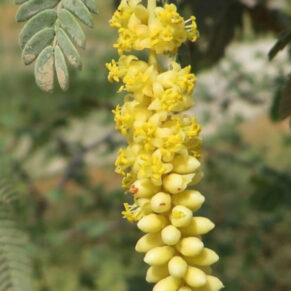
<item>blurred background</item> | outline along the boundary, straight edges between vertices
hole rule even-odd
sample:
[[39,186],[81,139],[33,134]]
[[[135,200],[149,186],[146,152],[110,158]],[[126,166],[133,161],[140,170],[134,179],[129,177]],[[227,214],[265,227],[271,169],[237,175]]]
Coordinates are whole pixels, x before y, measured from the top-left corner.
[[[136,227],[122,220],[120,213],[123,201],[128,199],[120,187],[121,178],[115,174],[113,165],[117,150],[124,140],[115,132],[111,111],[122,99],[116,92],[116,86],[107,82],[107,73],[104,64],[117,56],[112,47],[117,35],[107,23],[119,1],[98,0],[100,14],[94,17],[95,29],[86,31],[88,38],[86,51],[81,52],[84,64],[82,72],[71,72],[70,89],[66,93],[56,90],[53,94],[43,93],[35,84],[32,67],[25,67],[21,62],[21,52],[17,40],[22,25],[14,22],[17,7],[10,1],[1,0],[0,5],[1,12],[0,27],[0,161],[1,175],[12,181],[20,196],[20,206],[15,213],[16,220],[29,237],[29,250],[33,265],[33,280],[34,290],[41,291],[59,290],[64,291],[149,291],[152,287],[144,281],[146,268],[142,256],[134,252],[135,243],[141,234]],[[227,291],[291,291],[291,210],[291,133],[288,118],[291,103],[289,74],[291,70],[290,51],[287,46],[279,52],[290,40],[291,0],[186,0],[178,2],[182,16],[196,15],[201,36],[197,44],[184,46],[178,55],[183,65],[191,63],[198,79],[195,97],[197,104],[193,112],[203,127],[204,148],[203,161],[206,177],[198,187],[207,200],[199,214],[209,217],[216,223],[216,229],[205,237],[207,245],[217,251],[221,258],[214,268],[215,272],[225,283]],[[272,61],[268,61],[268,55],[273,46]]]

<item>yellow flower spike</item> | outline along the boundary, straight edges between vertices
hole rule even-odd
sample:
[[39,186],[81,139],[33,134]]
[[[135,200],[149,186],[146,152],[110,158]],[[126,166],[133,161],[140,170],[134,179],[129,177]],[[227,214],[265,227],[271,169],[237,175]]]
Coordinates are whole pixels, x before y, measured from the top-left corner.
[[198,255],[202,252],[204,245],[202,241],[199,238],[195,237],[186,237],[188,238],[183,238],[176,246],[178,251],[185,256],[194,256]]
[[170,276],[160,281],[154,286],[153,291],[176,291],[179,287],[181,283],[181,279]]
[[[118,30],[118,40],[114,45],[120,56],[118,61],[114,60],[107,64],[109,82],[120,82],[119,92],[125,92],[124,104],[113,110],[116,127],[126,138],[128,146],[120,150],[115,164],[117,173],[123,175],[122,185],[132,196],[133,204],[124,203],[125,209],[121,214],[131,223],[137,223],[137,227],[145,233],[138,241],[135,248],[137,252],[145,253],[144,261],[151,265],[147,272],[146,281],[155,284],[152,291],[218,291],[224,286],[218,279],[212,276],[210,266],[218,260],[218,254],[204,246],[201,236],[214,228],[214,224],[209,219],[202,217],[193,217],[193,212],[197,211],[204,203],[205,197],[195,189],[191,191],[188,187],[197,185],[204,176],[200,168],[202,142],[200,136],[201,127],[193,116],[183,113],[194,105],[192,95],[195,89],[196,77],[191,71],[191,66],[183,67],[172,58],[185,40],[195,41],[199,34],[194,16],[185,22],[174,4],[157,5],[157,0],[148,0],[147,8],[140,0],[122,0],[110,22],[111,26]],[[148,61],[141,60],[129,52],[136,51],[148,51]],[[159,54],[167,55],[168,63],[161,66]]]
[[166,219],[164,216],[155,214],[149,214],[140,219],[137,225],[140,230],[147,233],[152,233],[160,231],[166,224]]
[[207,282],[205,286],[195,289],[197,291],[218,291],[224,288],[224,286],[222,282],[217,278],[213,276],[208,275],[207,277],[206,275],[207,281]]
[[219,260],[219,256],[212,250],[208,248],[204,248],[200,254],[196,256],[190,257],[186,257],[185,259],[187,262],[188,263],[193,266],[197,265],[200,266],[209,266],[215,263]]
[[195,172],[200,166],[200,162],[194,157],[190,156],[186,156],[178,155],[173,161],[173,171],[180,174],[187,174]]
[[175,256],[170,260],[168,264],[169,272],[171,276],[179,278],[183,278],[185,275],[187,271],[188,266],[186,262],[183,258],[179,256]]
[[198,268],[190,266],[189,266],[185,276],[185,280],[188,285],[194,288],[202,287],[202,286],[206,285],[207,281],[207,279],[206,275],[203,271]]
[[154,212],[159,213],[163,213],[169,211],[171,208],[171,196],[168,194],[163,192],[159,192],[152,197],[151,202],[151,208]]
[[166,245],[170,245],[171,246],[176,245],[179,241],[181,237],[181,233],[179,229],[172,225],[168,225],[162,230],[161,235],[162,240]]
[[181,205],[178,205],[173,208],[170,216],[170,220],[173,225],[177,227],[183,227],[187,226],[191,222],[192,216],[192,211],[186,207]]
[[163,279],[169,276],[168,265],[159,266],[161,265],[157,266],[151,266],[147,271],[146,277],[146,281],[150,283],[154,283],[158,282]]
[[192,211],[196,211],[200,209],[205,200],[205,198],[199,191],[193,190],[186,190],[184,191],[174,195],[173,196],[172,200],[174,205],[182,205],[192,210]]
[[152,249],[147,252],[144,258],[144,261],[148,264],[153,266],[162,265],[163,265],[169,262],[169,260],[173,257],[175,253],[175,249],[169,246],[165,246],[161,247],[157,247]]
[[193,217],[188,225],[184,227],[181,227],[180,229],[183,235],[190,235],[188,236],[195,235],[202,235],[207,233],[212,230],[215,226],[214,223],[207,218],[203,217]]
[[135,247],[136,252],[145,253],[152,249],[156,247],[163,246],[163,242],[160,233],[148,233],[139,239]]

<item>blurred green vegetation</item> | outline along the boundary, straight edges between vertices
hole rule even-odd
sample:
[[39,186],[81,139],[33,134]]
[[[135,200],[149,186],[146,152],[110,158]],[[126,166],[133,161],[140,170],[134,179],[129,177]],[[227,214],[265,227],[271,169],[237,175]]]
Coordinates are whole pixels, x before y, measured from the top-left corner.
[[[52,94],[43,93],[36,87],[31,69],[22,67],[17,40],[20,26],[14,23],[15,6],[8,1],[1,1],[2,17],[0,21],[0,134],[0,175],[8,178],[21,195],[21,206],[16,213],[19,224],[30,236],[29,250],[33,261],[35,291],[60,291],[142,291],[151,290],[151,286],[144,281],[146,268],[142,256],[134,252],[134,246],[140,234],[136,227],[122,220],[120,213],[123,201],[129,199],[121,190],[119,177],[114,174],[113,161],[117,149],[124,141],[116,134],[112,134],[113,122],[111,111],[121,99],[113,85],[108,83],[104,63],[117,55],[111,47],[116,35],[107,24],[113,9],[114,1],[99,1],[100,15],[95,17],[95,30],[85,32],[89,37],[86,51],[82,52],[85,67],[81,73],[72,72],[69,92],[56,91]],[[184,16],[195,12],[202,37],[196,46],[187,45],[179,52],[182,63],[192,63],[199,80],[206,72],[210,81],[196,90],[197,110],[204,104],[201,120],[205,129],[204,144],[204,165],[206,177],[198,188],[208,199],[200,213],[216,222],[216,229],[206,236],[206,243],[218,252],[221,258],[214,268],[215,272],[224,282],[228,291],[291,291],[291,255],[289,243],[291,239],[291,137],[287,122],[279,122],[279,104],[282,97],[290,62],[287,49],[278,53],[278,59],[284,53],[284,58],[277,61],[277,57],[268,65],[273,67],[271,78],[263,68],[257,79],[252,70],[242,70],[242,63],[247,68],[252,68],[254,61],[238,63],[226,53],[231,45],[251,47],[259,41],[272,40],[271,48],[279,34],[290,26],[291,1],[197,0],[193,1],[178,1]],[[233,113],[231,107],[241,101],[248,107],[241,107],[242,114]],[[214,74],[216,70],[226,84],[222,90]],[[254,57],[259,60],[267,60],[268,52]],[[237,54],[243,54],[245,49],[240,49]]]

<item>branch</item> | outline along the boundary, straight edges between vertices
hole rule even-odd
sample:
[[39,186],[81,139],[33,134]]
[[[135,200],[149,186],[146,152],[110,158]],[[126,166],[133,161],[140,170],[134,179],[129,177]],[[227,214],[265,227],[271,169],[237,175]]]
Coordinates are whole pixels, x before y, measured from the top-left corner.
[[84,147],[78,152],[73,157],[67,166],[64,174],[61,178],[57,188],[61,190],[63,190],[67,184],[69,180],[73,177],[75,172],[77,168],[81,165],[85,155],[89,152],[96,149],[97,148],[102,144],[111,140],[114,131],[112,130],[103,136],[99,138],[91,144],[85,147]]

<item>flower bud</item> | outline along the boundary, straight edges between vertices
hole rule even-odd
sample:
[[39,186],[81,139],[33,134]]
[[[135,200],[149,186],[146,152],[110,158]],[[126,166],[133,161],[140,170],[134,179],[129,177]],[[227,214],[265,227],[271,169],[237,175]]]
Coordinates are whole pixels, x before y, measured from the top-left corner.
[[186,190],[173,196],[173,204],[177,205],[181,205],[185,206],[193,211],[197,211],[202,205],[205,200],[205,198],[199,191],[193,190]]
[[160,281],[154,286],[153,291],[176,291],[179,287],[180,283],[181,285],[181,280],[177,278],[175,278],[171,276],[168,277]]
[[193,178],[195,174],[184,175],[180,175],[175,173],[172,173],[168,175],[163,179],[163,185],[166,191],[167,191],[170,193],[175,194],[184,191]]
[[149,233],[140,238],[137,243],[135,247],[135,249],[137,252],[144,253],[149,251],[150,249],[164,245],[163,244],[163,242],[161,238],[161,234],[159,233]]
[[172,225],[168,225],[162,230],[161,234],[162,240],[165,244],[169,245],[173,245],[177,244],[181,237],[181,233],[179,229]]
[[176,157],[175,157],[173,161],[172,162],[174,169],[173,167],[173,172],[175,172],[181,174],[189,174],[195,172],[200,166],[200,162],[194,157],[192,156],[180,155]]
[[187,237],[189,238],[184,238],[177,244],[177,248],[179,252],[183,254],[185,256],[195,256],[201,253],[203,249],[204,245],[202,241],[199,238],[195,237]]
[[160,231],[166,224],[166,219],[164,216],[155,214],[149,214],[140,219],[140,220],[137,224],[138,228],[142,231],[148,233],[152,233]]
[[167,246],[162,246],[164,247],[157,247],[148,251],[145,256],[144,259],[144,260],[147,264],[156,266],[158,265],[162,265],[168,263],[169,260],[173,257],[175,253],[175,249],[171,247]]
[[202,235],[207,233],[212,230],[215,226],[213,222],[211,222],[208,218],[202,217],[192,217],[191,221],[187,226],[183,227],[180,229],[182,233],[182,234],[191,236],[194,235]]
[[215,263],[219,260],[219,256],[212,250],[208,248],[204,248],[200,254],[196,256],[192,257],[189,257],[185,258],[187,262],[191,265],[206,266],[207,266],[211,265]]
[[162,266],[151,266],[147,271],[146,277],[146,281],[150,283],[155,283],[169,276],[168,267],[169,266],[166,265]]
[[160,187],[160,186],[153,185],[151,181],[148,179],[142,179],[134,182],[131,186],[129,190],[129,192],[135,196],[135,197],[144,198],[152,197],[153,195],[159,191]]
[[225,287],[224,286],[222,282],[217,278],[213,276],[209,275],[206,276],[207,282],[203,287],[201,287],[194,290],[201,291],[218,291]]
[[196,288],[204,286],[207,282],[207,278],[204,272],[199,269],[195,267],[191,267],[189,266],[185,276],[185,280],[188,285],[194,288]]
[[151,202],[151,208],[154,212],[159,213],[163,213],[169,211],[171,207],[171,197],[169,194],[162,192],[160,192],[158,193],[152,197]]
[[170,275],[171,275],[174,277],[183,278],[186,273],[188,266],[184,259],[183,259],[179,256],[174,256],[169,262],[168,266]]
[[150,214],[152,211],[150,203],[150,200],[145,198],[140,198],[136,199],[135,203],[141,208],[144,215]]
[[186,207],[181,205],[180,205],[173,207],[172,212],[170,218],[172,224],[177,227],[181,227],[186,226],[191,222],[192,216],[192,211]]

